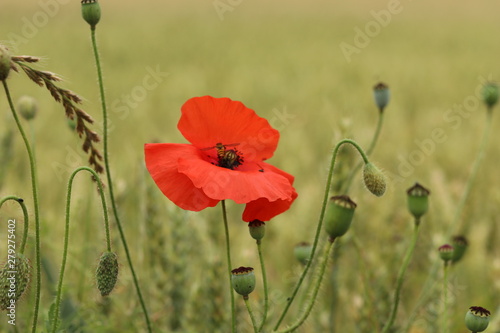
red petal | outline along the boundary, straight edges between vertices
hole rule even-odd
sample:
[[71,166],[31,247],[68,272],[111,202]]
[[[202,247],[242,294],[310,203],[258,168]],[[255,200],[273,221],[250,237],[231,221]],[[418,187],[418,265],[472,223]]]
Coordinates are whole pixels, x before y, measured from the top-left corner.
[[237,144],[237,150],[242,152],[246,161],[270,159],[276,149],[279,138],[279,132],[271,127],[266,119],[260,117],[252,110],[246,107],[240,102],[225,98],[214,98],[209,96],[190,98],[182,107],[182,115],[177,127],[185,138],[200,149],[212,147],[219,143],[226,145]]
[[145,156],[146,166],[156,184],[167,198],[183,209],[195,211],[199,211],[206,208],[215,206],[220,201],[209,198],[201,189],[195,187],[190,179],[183,174],[178,172],[178,161],[181,156],[198,155],[199,149],[191,145],[185,144],[145,144]]
[[[190,156],[179,159],[179,172],[185,174],[193,183],[195,187],[202,189],[205,194],[212,199],[219,200],[230,199],[240,204],[256,200],[260,198],[265,198],[270,201],[283,200],[288,200],[292,197],[294,190],[290,180],[283,171],[274,172],[277,168],[271,167],[266,163],[262,162],[258,163],[250,162],[246,162],[236,170],[232,170],[216,166],[204,160],[200,157],[196,158]],[[259,171],[263,167],[264,172]]]
[[290,200],[278,200],[271,202],[268,200],[263,198],[250,202],[247,204],[243,213],[242,219],[247,222],[250,222],[254,220],[267,221],[271,220],[274,217],[288,210],[293,202],[298,196],[295,190]]

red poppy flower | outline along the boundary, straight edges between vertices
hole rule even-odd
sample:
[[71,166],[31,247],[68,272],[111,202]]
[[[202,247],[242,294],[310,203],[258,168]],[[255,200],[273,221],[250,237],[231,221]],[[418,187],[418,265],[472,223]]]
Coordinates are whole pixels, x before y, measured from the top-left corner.
[[225,98],[216,98],[205,96],[190,99],[181,108],[182,114],[177,128],[191,144],[145,144],[145,159],[147,168],[159,188],[170,200],[183,209],[197,211],[214,206],[221,200],[230,199],[239,204],[247,204],[242,219],[247,222],[257,219],[265,222],[288,209],[298,195],[292,185],[294,180],[293,176],[263,161],[273,156],[279,139],[279,132],[271,127],[268,121],[256,115],[254,111],[246,107],[242,103]]

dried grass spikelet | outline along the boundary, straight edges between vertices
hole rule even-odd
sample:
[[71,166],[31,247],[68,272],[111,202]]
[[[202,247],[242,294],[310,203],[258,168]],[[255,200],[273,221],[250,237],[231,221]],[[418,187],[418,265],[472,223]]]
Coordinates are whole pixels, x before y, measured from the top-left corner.
[[30,281],[31,271],[31,267],[28,259],[22,254],[16,253],[13,259],[8,260],[0,271],[0,310],[5,310],[14,303],[18,301],[28,286]]
[[76,122],[76,130],[80,138],[85,138],[82,147],[83,151],[89,155],[89,164],[94,168],[97,173],[103,173],[104,169],[101,163],[103,159],[101,152],[94,145],[100,141],[98,134],[90,129],[88,125],[93,123],[94,121],[90,115],[76,105],[82,103],[82,99],[72,91],[58,87],[55,83],[63,80],[58,76],[52,72],[36,70],[27,64],[39,62],[40,58],[22,55],[24,56],[12,56],[11,67],[14,71],[19,72],[19,68],[34,82],[41,87],[45,86],[48,90],[55,101],[63,105],[67,118]]

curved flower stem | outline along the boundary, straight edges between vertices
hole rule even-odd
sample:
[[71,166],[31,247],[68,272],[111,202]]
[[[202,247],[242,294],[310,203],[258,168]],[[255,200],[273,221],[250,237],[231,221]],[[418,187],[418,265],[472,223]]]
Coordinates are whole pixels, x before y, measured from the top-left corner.
[[390,316],[383,329],[381,333],[386,333],[390,331],[395,319],[399,303],[401,289],[404,278],[405,273],[408,267],[417,242],[420,222],[417,218],[415,221],[414,229],[410,245],[406,253],[401,267],[399,271],[396,284],[396,288],[394,296],[394,301]]
[[226,252],[228,267],[229,286],[231,298],[231,305],[232,327],[232,332],[235,333],[236,331],[236,315],[235,306],[234,293],[231,282],[232,272],[231,274],[232,268],[231,258],[230,251],[230,244],[229,233],[226,208],[225,204],[225,200],[221,200],[223,219],[225,232],[226,244]]
[[337,143],[332,154],[332,158],[330,164],[321,210],[316,229],[315,237],[310,256],[302,273],[280,317],[274,328],[274,331],[278,330],[279,326],[285,317],[301,286],[307,274],[313,260],[319,239],[319,235],[321,231],[323,221],[328,200],[332,180],[336,157],[340,147],[344,144],[351,144],[357,149],[363,159],[364,163],[368,163],[368,157],[359,145],[354,141],[350,139],[343,139]]
[[36,267],[35,301],[32,328],[32,333],[36,332],[40,299],[41,287],[41,267],[40,244],[40,227],[39,212],[38,189],[38,183],[37,179],[35,157],[33,153],[28,139],[15,110],[6,80],[2,81],[9,105],[16,123],[25,145],[29,158],[33,200],[35,221],[35,245]]
[[277,332],[280,333],[285,333],[292,332],[302,325],[309,315],[315,303],[316,298],[319,291],[322,279],[327,266],[328,261],[333,244],[335,239],[330,239],[325,246],[323,257],[323,261],[319,267],[319,272],[316,280],[314,285],[314,289],[309,301],[309,303],[306,308],[302,315],[297,319],[295,323],[288,328]]
[[448,268],[449,266],[448,261],[444,261],[444,267],[443,288],[443,298],[444,298],[443,302],[444,306],[443,321],[443,333],[447,333],[449,332],[448,327],[448,274],[449,270]]
[[[370,145],[366,151],[366,156],[370,156],[374,149],[378,140],[381,130],[384,118],[384,112],[379,112],[379,115],[376,129],[372,138]],[[349,190],[352,184],[352,182],[354,178],[357,173],[361,168],[363,165],[362,161],[356,165],[356,166],[351,172],[345,186],[345,190],[343,192],[346,194]]]
[[21,254],[25,253],[24,252],[27,239],[29,226],[29,216],[23,199],[20,198],[15,196],[8,196],[3,198],[0,202],[0,209],[4,203],[9,200],[12,200],[18,203],[22,209],[24,218],[23,235],[19,252]]
[[67,257],[67,252],[69,241],[70,208],[71,202],[71,197],[73,181],[78,172],[83,171],[87,171],[91,173],[96,181],[97,182],[102,203],[102,208],[104,213],[105,231],[106,235],[107,251],[111,253],[111,246],[109,228],[109,222],[103,187],[100,178],[94,170],[88,167],[78,167],[71,175],[68,183],[66,204],[65,223],[65,231],[63,253],[58,285],[55,306],[54,317],[52,329],[52,333],[56,332],[59,313],[62,291],[62,287],[66,263]]
[[92,43],[96,64],[100,91],[103,116],[103,131],[104,161],[106,172],[109,191],[113,212],[120,236],[125,252],[128,264],[132,274],[134,284],[139,300],[142,309],[144,314],[147,326],[148,332],[151,333],[152,331],[151,325],[148,313],[142,294],[134,268],[123,229],[121,224],[116,205],[113,190],[113,186],[109,164],[108,149],[108,118],[105,99],[104,86],[102,77],[102,73],[98,51],[95,35],[95,25],[91,29],[91,35]]
[[[470,174],[459,202],[452,221],[445,235],[446,238],[450,238],[461,218],[463,210],[468,199],[474,182],[476,178],[481,162],[484,157],[487,144],[488,143],[492,125],[492,109],[487,109],[485,129],[483,132],[483,136],[473,165]],[[430,270],[419,297],[417,303],[410,314],[404,332],[409,332],[410,329],[418,313],[419,309],[427,303],[429,298],[434,294],[434,286],[440,266],[440,261],[436,261],[432,266]],[[466,223],[462,227],[461,235],[468,230],[470,224]]]
[[260,329],[258,330],[256,322],[255,316],[249,303],[249,301],[248,296],[244,296],[243,298],[247,309],[252,322],[254,333],[258,333],[260,330]]
[[256,242],[257,244],[260,263],[261,267],[263,283],[264,287],[264,311],[262,319],[260,326],[259,324],[258,332],[261,332],[267,318],[267,316],[269,305],[268,287],[267,282],[267,278],[264,261],[264,258],[262,254],[261,245],[261,240],[257,240]]

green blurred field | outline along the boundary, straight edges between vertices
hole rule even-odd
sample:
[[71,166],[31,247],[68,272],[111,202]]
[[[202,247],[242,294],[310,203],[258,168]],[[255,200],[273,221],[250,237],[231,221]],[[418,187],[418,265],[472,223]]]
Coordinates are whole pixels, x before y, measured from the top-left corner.
[[[330,267],[313,313],[300,332],[373,332],[365,292],[374,297],[377,322],[385,322],[397,272],[411,234],[412,220],[405,207],[405,190],[417,181],[432,189],[431,210],[423,221],[419,243],[405,281],[397,323],[404,326],[432,263],[437,260],[437,247],[448,241],[443,237],[466,182],[483,131],[485,110],[474,94],[484,78],[499,79],[498,3],[491,0],[466,3],[447,1],[400,1],[400,12],[347,63],[339,44],[353,44],[357,28],[362,30],[374,19],[371,11],[387,10],[389,1],[362,1],[351,3],[320,1],[220,1],[232,8],[220,16],[212,1],[148,1],[101,2],[103,17],[97,30],[112,125],[110,144],[111,166],[118,194],[121,216],[156,332],[228,332],[229,305],[226,288],[222,224],[218,207],[198,213],[185,213],[163,197],[143,168],[143,144],[149,142],[186,142],[176,128],[181,106],[189,97],[207,95],[237,99],[280,126],[281,142],[271,163],[295,175],[299,198],[289,211],[269,222],[264,246],[271,289],[276,294],[271,315],[273,325],[300,268],[293,258],[293,246],[300,241],[312,241],[323,193],[330,153],[336,141],[346,136],[367,147],[378,119],[371,88],[379,79],[389,84],[392,94],[380,140],[372,158],[392,180],[385,197],[376,198],[363,189],[360,177],[350,193],[359,206],[351,234],[342,244],[341,257],[336,263],[339,286],[332,288]],[[69,261],[65,281],[66,310],[83,332],[142,332],[146,330],[116,228],[112,230],[115,246],[122,261],[119,284],[114,294],[103,302],[91,280],[99,255],[105,248],[99,199],[85,175],[75,184]],[[84,109],[94,117],[98,132],[102,121],[88,26],[82,21],[78,1],[4,1],[1,5],[0,40],[6,43],[17,40],[17,53],[43,57],[42,68],[60,74],[65,79],[63,86],[85,97]],[[470,305],[482,305],[493,312],[490,333],[500,329],[499,317],[500,271],[498,236],[500,146],[496,145],[498,120],[495,114],[490,145],[462,220],[470,224],[470,249],[465,259],[452,270],[451,332],[465,331],[462,318]],[[42,251],[50,273],[56,278],[61,259],[66,183],[71,170],[87,161],[80,149],[81,141],[67,127],[63,109],[52,101],[48,93],[17,73],[8,80],[15,99],[26,93],[40,100],[40,112],[34,124],[41,196]],[[19,194],[32,209],[27,156],[13,122],[5,97],[0,97],[0,135],[2,139],[14,127],[12,155],[4,145],[0,153],[4,177],[0,182],[0,195]],[[233,265],[258,267],[257,251],[239,217],[243,208],[229,202]],[[440,301],[421,312],[412,332],[440,332]],[[53,299],[54,282],[44,274],[42,293],[41,326]],[[19,332],[26,332],[33,299],[29,294],[19,306]],[[165,73],[155,89],[141,89],[151,70]],[[240,307],[241,332],[252,332],[242,303]],[[20,214],[12,203],[1,212],[1,220]],[[335,289],[339,298],[332,327],[330,303]],[[445,138],[440,142],[429,143],[435,130],[440,128]],[[353,234],[363,247],[361,259],[352,242]],[[418,155],[424,157],[406,169],[403,162]],[[419,153],[423,141],[432,146],[430,153]],[[264,297],[260,284],[252,301]],[[357,156],[346,151],[341,162]],[[362,275],[369,270],[372,278],[367,284]],[[461,116],[456,112],[460,104],[467,111]],[[8,329],[2,314],[0,330]],[[33,251],[33,237],[27,247]],[[35,30],[26,27],[30,21]]]

